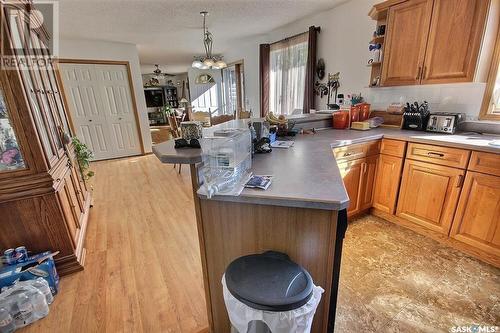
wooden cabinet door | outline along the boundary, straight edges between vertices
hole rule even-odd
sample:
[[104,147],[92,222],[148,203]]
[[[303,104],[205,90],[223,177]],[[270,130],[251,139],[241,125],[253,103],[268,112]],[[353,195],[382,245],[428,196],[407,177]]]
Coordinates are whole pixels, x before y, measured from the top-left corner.
[[362,165],[362,171],[360,184],[359,199],[359,207],[360,211],[367,209],[372,207],[373,201],[374,187],[376,175],[377,167],[378,156],[371,156],[367,157]]
[[460,193],[464,174],[463,170],[416,161],[406,159],[396,215],[405,219],[434,231],[448,235]]
[[433,10],[422,79],[422,84],[460,82],[469,82],[473,79],[485,24],[489,1],[483,0],[435,0]]
[[395,212],[397,198],[401,177],[401,173],[403,165],[403,158],[381,154],[378,161],[378,164],[376,180],[374,192],[374,198],[373,207],[390,214],[394,214]]
[[483,174],[469,171],[467,174],[450,235],[453,238],[464,243],[498,257],[500,256],[500,177],[496,176]]
[[382,85],[386,86],[419,84],[423,66],[433,4],[433,0],[410,0],[394,6],[389,9],[387,27],[387,35],[385,39],[384,52],[384,57],[382,67]]
[[347,210],[348,216],[351,216],[359,212],[359,200],[358,200],[362,170],[364,159],[358,159],[350,162],[340,163],[339,166],[340,172],[347,192],[350,200],[349,206]]

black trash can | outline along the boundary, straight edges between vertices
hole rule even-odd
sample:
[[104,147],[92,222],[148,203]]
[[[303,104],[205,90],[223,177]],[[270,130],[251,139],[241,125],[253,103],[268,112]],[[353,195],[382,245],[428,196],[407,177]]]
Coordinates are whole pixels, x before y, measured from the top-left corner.
[[[225,280],[227,288],[231,295],[239,301],[253,309],[275,312],[283,312],[300,308],[308,302],[313,295],[314,285],[310,274],[302,267],[291,260],[286,254],[273,251],[269,251],[262,254],[254,254],[241,257],[230,263],[225,272]],[[270,332],[266,325],[254,322],[249,326],[249,331],[256,332]],[[252,325],[257,326],[252,329]]]

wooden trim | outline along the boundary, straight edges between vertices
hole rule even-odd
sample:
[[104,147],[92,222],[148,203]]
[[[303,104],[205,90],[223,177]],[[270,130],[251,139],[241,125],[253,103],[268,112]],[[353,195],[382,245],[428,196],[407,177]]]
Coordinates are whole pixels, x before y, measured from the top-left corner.
[[227,67],[231,67],[231,66],[240,64],[240,65],[244,64],[244,59],[240,59],[229,63],[227,63]]
[[73,120],[70,114],[69,110],[69,106],[67,102],[67,98],[65,93],[61,75],[60,74],[59,63],[72,64],[93,64],[122,65],[126,66],[127,70],[128,79],[132,102],[133,109],[136,122],[136,127],[141,148],[141,154],[145,155],[145,150],[140,124],[140,120],[137,107],[137,103],[135,95],[135,91],[132,78],[131,72],[130,61],[112,60],[79,59],[60,58],[55,61],[56,67],[56,71],[58,79],[62,89],[63,99],[66,107],[68,111],[68,119],[70,123],[70,126],[76,136],[76,131]]
[[490,111],[490,104],[494,87],[500,64],[500,25],[499,23],[495,45],[495,47],[488,75],[487,83],[485,93],[483,99],[479,117],[480,120],[500,120],[500,114],[492,114]]
[[242,90],[242,78],[241,73],[242,63],[237,63],[236,65],[235,63],[236,83],[236,92],[237,102],[236,115],[236,119],[239,119],[239,115],[243,108],[242,103],[243,105]]
[[389,0],[373,5],[368,14],[373,20],[379,20],[384,19],[386,18],[388,13],[389,7],[396,5],[403,2],[408,0]]
[[142,155],[146,154],[145,153],[144,143],[143,140],[140,125],[140,119],[138,113],[137,104],[136,102],[135,91],[132,79],[130,63],[127,61],[125,65],[127,69],[128,79],[129,83],[129,87],[131,94],[133,108],[136,121],[136,126],[138,134],[139,142],[140,142]]

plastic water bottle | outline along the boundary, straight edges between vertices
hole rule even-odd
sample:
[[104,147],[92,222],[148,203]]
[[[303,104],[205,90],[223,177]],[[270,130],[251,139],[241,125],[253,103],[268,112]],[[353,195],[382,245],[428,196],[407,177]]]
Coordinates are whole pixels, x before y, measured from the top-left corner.
[[51,305],[54,299],[48,283],[45,279],[41,278],[37,278],[37,279],[33,281],[32,286],[36,288],[41,291],[44,296],[45,296],[47,304]]
[[0,308],[0,333],[11,333],[15,331],[16,330],[16,326],[13,319],[8,310],[4,308]]
[[45,297],[42,292],[38,290],[33,288],[33,289],[29,291],[26,293],[29,298],[31,302],[33,307],[33,311],[34,319],[35,321],[39,319],[43,318],[47,316],[49,312],[49,308]]
[[34,315],[33,306],[28,296],[24,293],[19,295],[16,303],[14,307],[14,321],[17,328],[23,327],[28,325],[34,321]]

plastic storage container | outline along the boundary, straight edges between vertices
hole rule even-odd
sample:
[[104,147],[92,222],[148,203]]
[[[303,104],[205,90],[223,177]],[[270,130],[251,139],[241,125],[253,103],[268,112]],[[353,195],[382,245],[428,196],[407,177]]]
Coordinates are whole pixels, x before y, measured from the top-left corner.
[[250,174],[249,170],[251,167],[251,153],[252,149],[251,134],[249,129],[226,129],[213,132],[213,136],[204,138],[200,141],[203,153],[203,166],[201,170],[203,181],[200,191],[209,198],[216,194],[223,195],[239,195],[243,186]]
[[[28,325],[48,315],[49,309],[47,301],[47,296],[41,291],[48,288],[48,283],[44,279],[36,280],[22,281],[0,293],[0,333],[12,332],[13,325],[17,329]],[[41,290],[33,285],[40,286]]]

